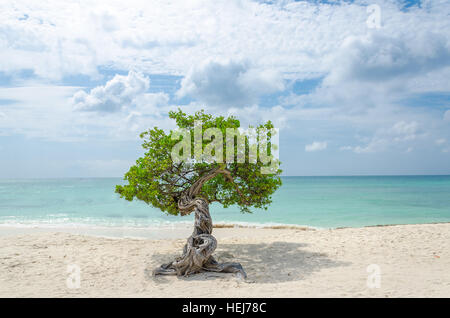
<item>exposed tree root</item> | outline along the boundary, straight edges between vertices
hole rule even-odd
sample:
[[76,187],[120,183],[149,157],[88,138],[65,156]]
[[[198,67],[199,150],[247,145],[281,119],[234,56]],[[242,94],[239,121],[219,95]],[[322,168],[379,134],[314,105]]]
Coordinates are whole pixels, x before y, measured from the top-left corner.
[[205,182],[223,171],[217,169],[199,179],[179,201],[178,206],[182,215],[185,215],[195,211],[195,217],[194,230],[184,246],[182,256],[178,257],[173,261],[162,265],[153,271],[153,275],[169,275],[186,276],[197,273],[208,271],[214,272],[239,273],[246,279],[246,274],[241,265],[242,264],[229,262],[225,263],[218,263],[212,255],[217,246],[217,241],[211,234],[213,229],[211,217],[209,211],[209,204],[206,199],[196,196]]

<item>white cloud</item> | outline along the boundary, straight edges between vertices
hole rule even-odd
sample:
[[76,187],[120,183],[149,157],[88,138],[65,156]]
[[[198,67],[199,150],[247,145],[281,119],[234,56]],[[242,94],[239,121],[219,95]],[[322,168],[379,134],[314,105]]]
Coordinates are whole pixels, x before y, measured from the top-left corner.
[[414,121],[409,123],[404,121],[401,121],[394,124],[393,127],[388,130],[388,133],[393,136],[393,140],[396,141],[405,141],[417,139],[416,138],[419,131],[418,123]]
[[220,107],[206,108],[206,110],[210,111],[215,114],[220,115],[228,116],[232,115],[240,119],[241,123],[241,126],[256,125],[266,122],[270,120],[274,124],[275,128],[286,128],[288,119],[287,116],[288,112],[283,107],[278,105],[271,107],[261,107],[257,105],[254,105],[246,107],[233,107],[224,109]]
[[[401,143],[416,143],[420,137],[425,137],[425,132],[419,127],[426,127],[428,135],[437,135],[441,129],[447,129],[440,123],[442,114],[431,109],[425,97],[421,107],[410,107],[407,102],[414,101],[423,93],[440,93],[450,91],[450,82],[444,79],[450,77],[450,38],[448,33],[436,33],[431,27],[423,27],[412,33],[403,27],[410,22],[397,21],[398,29],[391,29],[391,21],[386,21],[381,29],[370,31],[363,35],[354,35],[347,37],[334,55],[324,61],[330,70],[318,87],[308,94],[290,96],[280,100],[293,116],[286,115],[291,121],[312,119],[304,116],[306,110],[316,109],[322,115],[313,119],[325,120],[336,124],[340,122],[356,131],[372,137],[355,146],[344,145],[340,150],[351,150],[357,153],[377,153],[396,147]],[[444,114],[444,119],[450,120],[450,112]],[[295,112],[303,116],[294,116]],[[387,11],[382,7],[383,13]]]
[[[396,143],[417,141],[418,133],[414,133],[414,121],[429,129],[443,129],[442,114],[399,106],[399,100],[419,92],[450,90],[449,75],[450,3],[429,1],[423,7],[403,11],[390,0],[377,1],[382,11],[382,29],[368,29],[366,6],[369,2],[334,4],[312,1],[276,1],[269,3],[250,1],[202,1],[169,3],[156,0],[143,3],[132,0],[126,2],[108,1],[92,3],[75,1],[43,1],[35,2],[0,2],[0,71],[9,74],[26,69],[32,70],[39,80],[56,80],[68,75],[86,74],[98,80],[98,68],[141,71],[147,74],[168,74],[185,76],[178,95],[194,97],[194,101],[183,108],[189,112],[200,107],[219,113],[234,113],[248,122],[271,119],[281,126],[297,129],[310,120],[332,123],[373,137],[360,142],[359,146],[347,146],[359,152],[378,152]],[[78,109],[99,112],[102,116],[89,112],[72,112],[67,97],[45,97],[28,87],[21,92],[31,94],[26,101],[20,96],[10,97],[19,101],[15,108],[3,106],[2,131],[27,131],[32,135],[48,136],[59,130],[77,136],[93,135],[102,130],[111,134],[135,131],[156,123],[167,126],[170,121],[162,115],[170,108],[168,94],[147,94],[148,78],[137,72],[115,79],[89,91],[77,92],[73,99]],[[313,93],[293,97],[290,103],[265,107],[256,104],[262,95],[283,89],[283,79],[309,79],[315,77],[325,78],[323,84]],[[450,110],[444,114],[444,120],[450,120]],[[31,118],[38,118],[40,122],[31,122]]]
[[[245,0],[239,1],[217,0],[179,1],[171,3],[161,0],[145,1],[131,0],[126,2],[112,1],[70,1],[42,0],[38,2],[13,1],[0,2],[0,48],[0,70],[9,72],[24,69],[32,69],[38,76],[55,79],[68,74],[83,74],[97,76],[97,66],[106,66],[122,70],[136,67],[147,73],[186,74],[190,68],[210,58],[247,58],[261,67],[274,69],[290,77],[308,78],[319,75],[325,75],[330,69],[330,61],[344,39],[350,36],[363,36],[371,31],[367,26],[367,2],[363,1],[352,3],[330,3],[311,1],[278,1],[268,2]],[[429,1],[423,8],[405,12],[390,0],[380,0],[383,27],[374,32],[396,35],[403,33],[417,34],[420,29],[437,30],[447,36],[449,3],[440,1]]]
[[441,151],[444,153],[448,153],[450,150],[450,148],[448,144],[446,139],[444,138],[440,138],[436,140],[435,139],[435,144],[441,147]]
[[125,109],[124,111],[106,112],[101,116],[94,116],[92,112],[80,111],[74,111],[71,102],[72,97],[81,87],[55,86],[37,86],[35,87],[22,87],[0,88],[0,100],[13,100],[12,104],[4,108],[4,116],[0,118],[0,135],[23,135],[30,137],[58,141],[77,141],[100,137],[117,141],[138,139],[138,133],[154,126],[165,129],[173,127],[173,122],[165,115],[171,107],[168,103],[167,95],[160,93],[139,95],[136,99],[136,106],[131,109]]
[[66,137],[65,134],[70,132],[72,137],[80,132],[80,127],[74,129],[72,120],[72,111],[69,100],[73,93],[80,87],[58,86],[35,86],[33,87],[20,87],[0,88],[0,99],[12,100],[14,102],[7,107],[3,107],[4,117],[0,122],[0,134],[6,135],[23,134],[32,137],[41,137],[55,139]]
[[338,81],[365,81],[375,83],[380,83],[399,78],[409,78],[427,73],[450,65],[450,49],[448,37],[430,30],[425,30],[415,34],[407,33],[396,35],[377,33],[369,33],[368,35],[356,37],[354,36],[349,37],[344,41],[335,57],[334,64],[330,74],[325,81],[331,83]]
[[305,151],[307,152],[311,152],[325,150],[327,147],[327,142],[323,142],[315,141],[313,143],[305,146]]
[[127,76],[116,75],[103,86],[99,86],[94,88],[88,93],[82,90],[78,91],[73,95],[72,102],[76,110],[87,111],[110,112],[116,112],[135,104],[137,97],[144,94],[148,90],[150,82],[149,78],[135,71],[130,71]]
[[383,30],[358,36],[351,36],[345,39],[335,55],[330,58],[327,64],[330,70],[316,90],[307,95],[302,95],[296,98],[291,97],[297,104],[321,107],[331,104],[347,114],[367,113],[370,109],[383,107],[392,109],[397,105],[424,92],[435,92],[440,93],[450,90],[450,82],[444,79],[450,77],[450,38],[448,34],[438,34],[431,30],[425,28],[413,33],[408,30],[390,32]]
[[[372,153],[384,151],[388,149],[393,146],[407,142],[413,141],[419,137],[423,137],[427,134],[421,130],[418,123],[414,121],[410,122],[400,121],[392,125],[391,127],[387,128],[378,129],[374,135],[365,146],[349,146],[341,147],[341,150],[353,150],[354,152],[359,154],[364,153]],[[413,151],[408,148],[408,152]]]
[[365,146],[359,146],[353,147],[353,151],[358,154],[365,153],[373,153],[385,150],[389,144],[389,141],[386,139],[375,137]]
[[209,61],[199,66],[192,69],[183,79],[181,83],[181,87],[177,93],[178,97],[190,96],[195,98],[200,101],[211,105],[238,106],[250,106],[254,104],[258,101],[258,97],[276,92],[284,89],[284,84],[281,76],[276,72],[268,70],[262,70],[252,67],[248,62],[242,61],[238,62],[232,61],[221,62],[213,61]]
[[351,150],[349,151],[353,150],[353,147],[351,146],[341,146],[339,149],[342,151]]

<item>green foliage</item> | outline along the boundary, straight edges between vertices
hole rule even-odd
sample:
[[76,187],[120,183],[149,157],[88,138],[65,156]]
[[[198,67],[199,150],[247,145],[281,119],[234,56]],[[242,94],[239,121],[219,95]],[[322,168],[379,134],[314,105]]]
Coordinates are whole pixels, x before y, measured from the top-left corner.
[[[179,213],[177,203],[182,194],[198,179],[215,168],[226,170],[232,178],[232,180],[223,174],[219,174],[205,183],[199,194],[210,202],[219,202],[225,207],[238,204],[242,212],[250,212],[250,207],[266,209],[271,202],[271,195],[281,186],[280,169],[276,169],[273,174],[262,174],[261,169],[264,165],[259,160],[255,163],[249,163],[247,159],[245,163],[211,163],[191,161],[178,163],[172,161],[171,150],[181,139],[172,140],[173,130],[167,134],[162,130],[156,127],[140,134],[143,141],[142,147],[146,150],[144,157],[139,158],[125,175],[124,179],[129,183],[125,185],[116,185],[116,191],[123,198],[130,201],[134,199],[141,200],[167,213],[175,215]],[[223,133],[223,153],[225,162],[226,146],[226,128],[240,128],[240,121],[232,116],[226,118],[222,116],[214,117],[201,111],[192,115],[188,115],[179,110],[175,112],[170,112],[169,117],[175,120],[178,127],[191,131],[191,149],[194,150],[194,121],[202,121],[202,133],[208,128],[217,128]],[[254,128],[273,128],[271,121]],[[202,144],[203,150],[210,141],[204,139]],[[248,159],[249,146],[247,142],[246,153]],[[235,155],[237,151],[237,142],[235,142]],[[194,158],[192,153],[189,158]]]

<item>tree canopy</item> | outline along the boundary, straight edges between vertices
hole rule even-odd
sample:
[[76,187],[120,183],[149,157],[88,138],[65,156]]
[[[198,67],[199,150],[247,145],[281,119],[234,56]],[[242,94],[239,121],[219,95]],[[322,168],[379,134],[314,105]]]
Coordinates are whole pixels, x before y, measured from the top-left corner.
[[[240,121],[233,116],[225,117],[221,116],[215,117],[202,111],[197,112],[193,115],[188,115],[180,110],[169,112],[169,117],[175,120],[178,128],[188,132],[184,137],[190,137],[191,141],[185,140],[192,150],[199,146],[194,139],[196,124],[201,123],[202,152],[211,150],[211,143],[218,137],[207,134],[207,128],[215,128],[222,133],[223,143],[223,153],[218,152],[216,147],[210,154],[223,159],[211,162],[207,162],[197,159],[193,152],[187,152],[183,150],[178,154],[183,154],[188,160],[179,161],[173,160],[172,151],[183,138],[177,130],[171,130],[167,133],[163,130],[156,127],[144,132],[139,136],[144,140],[142,146],[145,150],[144,156],[137,159],[136,164],[131,167],[124,177],[128,184],[116,186],[116,191],[123,198],[130,201],[134,199],[142,200],[148,204],[167,213],[175,215],[179,214],[178,202],[184,194],[202,178],[207,181],[201,183],[196,195],[203,197],[210,203],[217,202],[226,207],[233,205],[239,206],[242,212],[251,212],[250,207],[266,209],[271,202],[271,196],[281,185],[279,161],[273,157],[271,143],[267,142],[267,150],[266,154],[272,162],[277,161],[276,168],[270,173],[263,173],[261,168],[268,165],[260,160],[253,161],[237,162],[240,160],[227,161],[226,154],[232,151],[233,158],[237,158],[239,150],[239,142],[235,142],[230,146],[226,141],[227,128],[240,128]],[[273,124],[269,121],[254,128],[265,129],[270,137]],[[250,154],[252,146],[248,138],[245,138],[245,153],[247,160]],[[257,148],[258,156],[262,149]],[[236,135],[233,140],[238,140]]]

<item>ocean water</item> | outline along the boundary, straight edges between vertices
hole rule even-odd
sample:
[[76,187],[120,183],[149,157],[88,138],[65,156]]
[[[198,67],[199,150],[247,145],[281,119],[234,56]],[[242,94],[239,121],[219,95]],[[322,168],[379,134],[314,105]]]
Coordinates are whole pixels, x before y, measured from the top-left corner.
[[[268,210],[256,210],[251,214],[242,214],[237,207],[223,208],[215,203],[209,207],[214,223],[219,223],[263,226],[283,224],[288,224],[323,228],[346,227],[355,227],[372,225],[450,222],[450,176],[369,176],[367,177],[283,177],[283,184],[273,197],[273,203]],[[175,224],[192,224],[193,216],[170,216],[141,202],[128,202],[120,198],[114,192],[115,185],[124,183],[120,178],[82,178],[78,179],[58,179],[0,180],[0,226],[35,227],[107,227],[146,228],[169,227]]]

